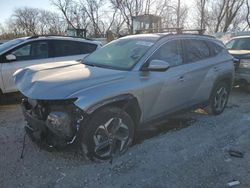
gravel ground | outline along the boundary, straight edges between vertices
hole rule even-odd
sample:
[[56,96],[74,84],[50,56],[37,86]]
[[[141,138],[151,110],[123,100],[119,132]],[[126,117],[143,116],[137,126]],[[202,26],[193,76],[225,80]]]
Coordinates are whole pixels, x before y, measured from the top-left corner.
[[[235,89],[232,94],[228,107],[222,115],[218,116],[209,116],[198,111],[186,113],[179,116],[176,121],[170,122],[160,126],[161,132],[142,132],[139,134],[140,140],[124,155],[114,160],[112,165],[108,162],[102,163],[96,163],[90,162],[82,158],[74,151],[70,151],[60,152],[56,151],[50,152],[41,150],[27,138],[24,153],[24,158],[20,160],[24,132],[23,127],[25,123],[22,116],[20,108],[17,104],[0,105],[0,187],[78,187],[144,187],[148,188],[152,187],[183,188],[181,187],[219,188],[226,187],[227,183],[233,180],[238,180],[242,183],[238,187],[245,188],[250,187],[250,101],[249,95]],[[231,148],[245,153],[243,158],[237,158],[231,157],[228,153]],[[177,130],[166,131],[167,127],[178,128]]]

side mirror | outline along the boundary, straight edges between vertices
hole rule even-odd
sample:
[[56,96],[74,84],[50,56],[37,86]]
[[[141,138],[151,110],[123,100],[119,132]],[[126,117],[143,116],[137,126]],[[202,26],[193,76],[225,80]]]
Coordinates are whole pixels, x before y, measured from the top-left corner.
[[170,69],[170,64],[168,62],[161,60],[152,60],[147,67],[144,67],[143,66],[142,71],[150,71],[163,72],[167,70],[169,67]]
[[15,61],[16,60],[16,56],[13,54],[10,54],[6,55],[6,60],[9,61]]

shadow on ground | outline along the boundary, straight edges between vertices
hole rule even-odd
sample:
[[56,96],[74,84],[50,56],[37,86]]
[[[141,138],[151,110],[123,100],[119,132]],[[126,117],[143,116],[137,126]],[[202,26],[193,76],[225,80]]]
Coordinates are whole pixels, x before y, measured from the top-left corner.
[[191,118],[173,117],[174,118],[170,118],[164,123],[163,123],[156,125],[153,126],[149,129],[137,131],[137,132],[134,144],[139,144],[146,140],[162,134],[164,134],[170,131],[175,131],[191,126],[196,120]]
[[20,104],[23,97],[20,93],[16,92],[17,93],[4,94],[1,99],[0,101],[0,105],[7,105]]

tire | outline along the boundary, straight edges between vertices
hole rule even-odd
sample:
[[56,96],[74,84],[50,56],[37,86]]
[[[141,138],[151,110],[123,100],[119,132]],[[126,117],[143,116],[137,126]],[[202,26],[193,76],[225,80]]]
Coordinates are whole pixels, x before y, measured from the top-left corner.
[[248,93],[250,93],[250,85],[246,80],[242,80],[239,85],[240,89],[242,89],[242,91],[244,91]]
[[219,115],[223,112],[227,105],[228,100],[230,92],[230,89],[229,84],[228,84],[224,82],[218,82],[220,83],[216,84],[212,91],[211,95],[210,96],[208,109],[207,107],[206,111],[210,114],[215,115]]
[[250,93],[250,84],[246,84],[243,88],[247,93]]
[[90,119],[81,130],[80,135],[81,136],[80,141],[80,147],[84,154],[91,160],[107,160],[112,158],[115,156],[123,154],[129,147],[131,145],[134,138],[134,123],[131,117],[123,110],[119,108],[113,107],[106,107],[94,113]]
[[4,98],[2,91],[0,89],[0,105],[3,104],[3,96]]

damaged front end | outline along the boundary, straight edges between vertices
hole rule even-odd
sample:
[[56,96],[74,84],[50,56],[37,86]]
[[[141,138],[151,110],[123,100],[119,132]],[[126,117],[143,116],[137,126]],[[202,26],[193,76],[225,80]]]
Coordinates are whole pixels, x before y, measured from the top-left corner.
[[40,145],[45,145],[51,147],[62,148],[70,144],[74,143],[78,131],[80,127],[81,122],[83,119],[83,113],[81,109],[77,108],[74,104],[74,100],[67,100],[47,101],[33,100],[28,98],[22,99],[22,107],[25,118],[27,122],[25,129],[29,136],[36,142]]

